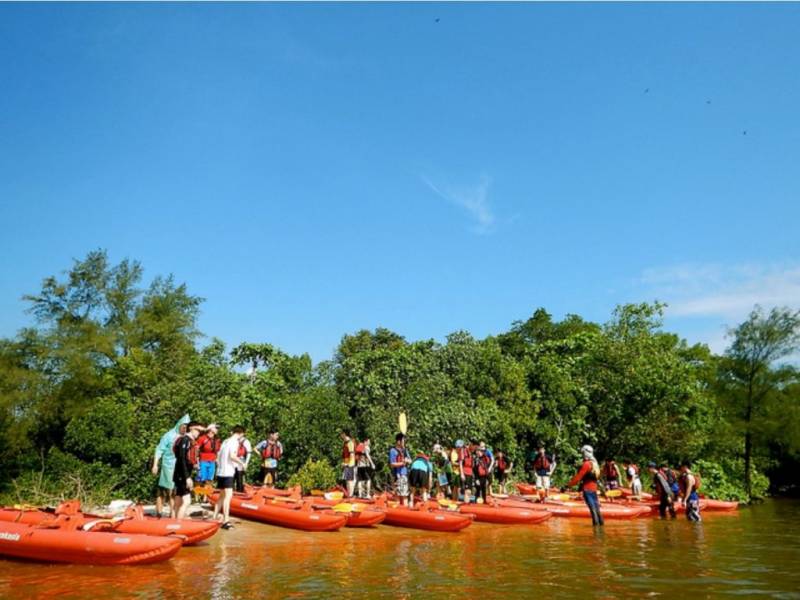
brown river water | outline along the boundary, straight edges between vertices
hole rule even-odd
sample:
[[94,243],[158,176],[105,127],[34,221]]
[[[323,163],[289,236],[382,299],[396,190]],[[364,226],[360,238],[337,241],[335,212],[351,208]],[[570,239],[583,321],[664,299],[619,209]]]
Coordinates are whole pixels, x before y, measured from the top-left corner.
[[383,526],[368,530],[346,529],[333,533],[304,533],[243,521],[232,531],[222,531],[204,545],[184,548],[173,560],[157,565],[134,567],[98,567],[43,565],[0,559],[0,598],[25,599],[44,597],[106,599],[129,598],[331,598],[510,598],[527,596],[562,597],[639,597],[647,595],[669,595],[673,598],[768,595],[773,597],[800,598],[800,501],[771,500],[730,515],[706,513],[701,524],[645,518],[632,521],[613,521],[597,531],[584,519],[553,518],[543,524],[528,526],[500,526],[476,523],[460,533],[434,533]]

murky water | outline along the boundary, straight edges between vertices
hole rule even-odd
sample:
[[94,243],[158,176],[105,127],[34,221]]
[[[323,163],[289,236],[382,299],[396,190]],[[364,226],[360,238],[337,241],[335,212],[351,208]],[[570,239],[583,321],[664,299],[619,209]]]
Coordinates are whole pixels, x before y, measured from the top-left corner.
[[502,598],[530,595],[549,598],[582,596],[603,597],[669,595],[674,598],[691,597],[768,595],[800,599],[800,501],[775,500],[729,515],[708,513],[703,524],[652,519],[608,523],[602,531],[595,531],[585,520],[555,518],[536,526],[495,526],[478,523],[457,534],[433,533],[383,526],[370,530],[345,529],[335,533],[311,534],[244,522],[232,531],[222,531],[207,544],[182,550],[174,560],[158,565],[139,567],[52,566],[0,560],[0,597],[14,599],[45,597],[82,598],[252,598],[267,597],[318,598],[322,597],[405,598],[429,597]]

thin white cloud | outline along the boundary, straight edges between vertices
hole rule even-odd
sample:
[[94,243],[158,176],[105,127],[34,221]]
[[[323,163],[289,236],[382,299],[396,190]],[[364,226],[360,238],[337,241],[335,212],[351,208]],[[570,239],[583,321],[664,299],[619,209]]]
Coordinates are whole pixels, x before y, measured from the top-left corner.
[[476,185],[458,187],[445,184],[435,184],[430,179],[423,175],[422,180],[430,189],[440,197],[465,211],[474,223],[474,232],[481,234],[489,234],[495,230],[497,221],[488,199],[488,192],[492,180],[485,174],[480,177],[479,181]]
[[749,264],[731,265],[709,264],[681,265],[645,270],[639,282],[649,292],[668,303],[667,314],[676,317],[720,317],[736,321],[746,317],[756,304],[769,308],[777,306],[800,307],[800,263],[784,263],[780,264]]

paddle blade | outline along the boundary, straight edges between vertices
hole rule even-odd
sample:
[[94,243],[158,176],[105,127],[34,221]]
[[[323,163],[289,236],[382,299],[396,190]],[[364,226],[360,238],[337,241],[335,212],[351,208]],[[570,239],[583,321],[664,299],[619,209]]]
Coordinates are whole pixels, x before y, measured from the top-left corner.
[[330,492],[324,493],[324,498],[327,500],[342,500],[344,496],[345,495],[341,492],[336,491],[338,492]]
[[605,495],[609,498],[616,498],[622,496],[622,491],[618,489],[613,489],[615,490],[608,490]]
[[405,412],[400,412],[398,420],[398,425],[400,433],[405,434],[407,433],[407,417]]

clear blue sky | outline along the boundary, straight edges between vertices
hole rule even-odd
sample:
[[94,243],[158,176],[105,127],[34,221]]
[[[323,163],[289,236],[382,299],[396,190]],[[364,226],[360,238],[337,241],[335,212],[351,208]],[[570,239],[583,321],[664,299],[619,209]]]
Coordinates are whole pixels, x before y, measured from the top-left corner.
[[671,303],[667,325],[693,341],[706,341],[720,349],[724,324],[735,324],[753,303],[800,304],[800,4],[416,4],[0,5],[0,335],[11,335],[31,321],[20,298],[91,249],[106,248],[114,262],[127,256],[142,261],[148,276],[171,273],[204,298],[201,329],[228,342],[269,341],[291,352],[309,351],[317,361],[328,357],[344,332],[387,326],[412,339],[435,337],[463,328],[480,337],[499,332],[542,305],[559,317],[570,311],[603,322],[617,303],[660,298]]

